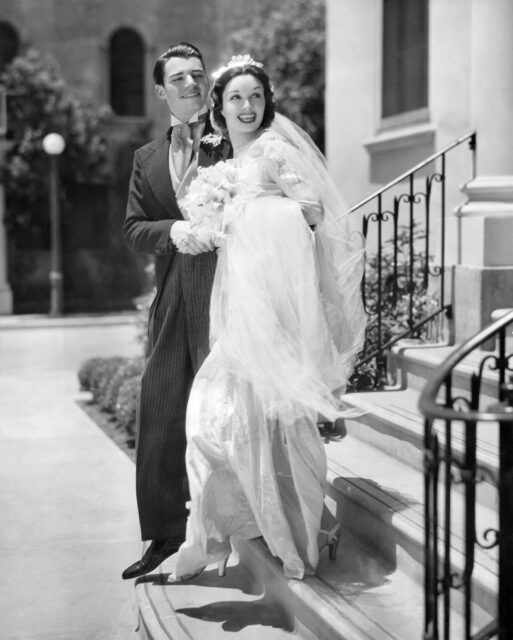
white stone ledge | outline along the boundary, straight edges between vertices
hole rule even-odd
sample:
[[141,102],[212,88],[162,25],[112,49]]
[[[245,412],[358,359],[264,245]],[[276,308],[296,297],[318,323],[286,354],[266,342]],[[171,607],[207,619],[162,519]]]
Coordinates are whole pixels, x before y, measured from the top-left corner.
[[383,153],[389,151],[408,148],[433,143],[436,132],[436,127],[430,123],[426,123],[417,125],[409,126],[383,131],[362,143],[371,155]]

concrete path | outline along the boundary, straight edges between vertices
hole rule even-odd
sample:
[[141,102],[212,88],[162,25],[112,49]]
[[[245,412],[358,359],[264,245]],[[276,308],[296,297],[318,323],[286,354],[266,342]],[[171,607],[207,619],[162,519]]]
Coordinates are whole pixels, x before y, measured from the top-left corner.
[[92,356],[135,355],[140,353],[133,316],[119,316],[60,319],[37,317],[0,317],[0,639],[5,640],[135,640],[136,615],[133,583],[120,580],[121,571],[139,556],[140,548],[134,485],[134,465],[90,419],[75,402],[80,396],[76,373],[82,361]]

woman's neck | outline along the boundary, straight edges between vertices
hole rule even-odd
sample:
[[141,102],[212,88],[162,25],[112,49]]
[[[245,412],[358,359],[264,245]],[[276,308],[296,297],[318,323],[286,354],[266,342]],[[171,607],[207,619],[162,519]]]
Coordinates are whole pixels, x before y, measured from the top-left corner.
[[239,152],[246,147],[257,138],[263,130],[259,129],[255,131],[250,133],[233,132],[229,133],[230,140],[233,150],[234,156],[238,155]]

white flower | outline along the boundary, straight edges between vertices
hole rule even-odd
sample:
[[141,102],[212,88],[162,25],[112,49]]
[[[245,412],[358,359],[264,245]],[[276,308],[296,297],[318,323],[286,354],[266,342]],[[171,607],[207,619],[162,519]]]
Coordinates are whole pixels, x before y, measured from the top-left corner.
[[249,187],[241,174],[241,170],[229,162],[222,161],[208,167],[199,167],[197,177],[191,182],[187,194],[180,202],[180,207],[186,211],[193,229],[206,229],[216,234],[223,231],[228,217],[225,212],[244,198],[253,193],[254,189]]
[[221,135],[212,133],[209,133],[201,138],[200,143],[205,144],[207,144],[213,147],[217,146],[221,143],[223,139]]

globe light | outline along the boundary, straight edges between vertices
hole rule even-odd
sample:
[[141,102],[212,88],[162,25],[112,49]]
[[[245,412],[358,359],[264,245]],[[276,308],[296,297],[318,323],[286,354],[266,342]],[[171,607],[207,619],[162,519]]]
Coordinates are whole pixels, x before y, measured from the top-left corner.
[[56,133],[48,133],[43,139],[42,143],[44,151],[48,154],[53,156],[60,155],[64,151],[66,144],[64,138],[60,134]]

